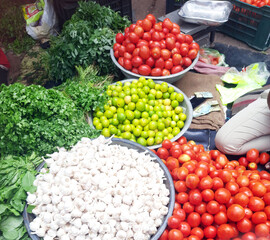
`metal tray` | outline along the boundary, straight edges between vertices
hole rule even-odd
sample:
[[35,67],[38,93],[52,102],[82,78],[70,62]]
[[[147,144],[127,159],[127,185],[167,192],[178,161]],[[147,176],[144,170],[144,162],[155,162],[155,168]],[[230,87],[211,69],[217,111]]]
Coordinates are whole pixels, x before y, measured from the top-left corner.
[[229,1],[219,1],[199,0],[189,0],[182,6],[178,13],[178,14],[183,20],[187,22],[192,23],[203,25],[214,26],[219,26],[224,23],[228,21],[229,16],[233,6]]

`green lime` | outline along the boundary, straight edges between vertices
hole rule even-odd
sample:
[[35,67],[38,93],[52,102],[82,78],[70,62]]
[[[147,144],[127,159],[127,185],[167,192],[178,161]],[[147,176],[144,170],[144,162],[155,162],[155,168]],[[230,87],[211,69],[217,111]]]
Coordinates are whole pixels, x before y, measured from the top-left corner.
[[164,121],[165,127],[169,127],[171,122],[170,118],[168,118],[164,119]]
[[155,106],[155,101],[153,100],[149,100],[148,103],[150,106]]
[[178,93],[176,96],[176,100],[179,102],[183,102],[184,99],[184,95],[182,93]]
[[108,128],[104,128],[101,133],[104,137],[110,137],[111,136],[110,131]]
[[137,88],[134,88],[134,87],[130,89],[131,96],[133,94],[137,94]]
[[169,87],[168,88],[168,93],[170,93],[170,94],[174,92],[174,88],[171,86]]
[[172,100],[171,105],[174,109],[175,108],[178,106],[179,106],[179,102],[176,100]]
[[138,101],[136,104],[136,109],[140,111],[141,112],[143,112],[145,109],[145,103],[141,101]]
[[163,82],[161,85],[160,89],[162,93],[163,92],[164,93],[168,91],[168,83],[167,82]]
[[118,97],[118,95],[119,93],[115,90],[112,91],[112,96],[114,97]]
[[174,136],[175,136],[180,133],[180,128],[178,127],[174,127],[172,133]]
[[131,96],[127,95],[129,96],[125,96],[124,98],[125,104],[129,104],[131,101]]
[[116,135],[118,131],[118,130],[115,126],[111,125],[109,127],[110,132],[112,135]]
[[183,108],[181,106],[177,106],[174,110],[176,114],[181,114],[179,113],[183,112]]
[[172,131],[172,127],[167,127],[168,132],[171,133]]
[[155,94],[154,94],[150,92],[147,97],[149,101],[150,100],[155,100]]
[[171,101],[172,100],[175,100],[177,95],[177,93],[176,92],[172,92],[170,96]]
[[142,112],[141,116],[142,118],[146,118],[146,120],[149,116],[149,113],[145,111],[143,112]]
[[175,136],[173,134],[169,133],[167,137],[169,139],[171,139]]
[[108,119],[105,119],[101,121],[103,128],[108,128],[110,123]]
[[128,125],[124,125],[124,128],[125,132],[131,132],[132,130],[131,124],[126,124]]
[[168,136],[169,132],[168,129],[165,128],[165,130],[164,128],[162,132],[164,136]]
[[141,115],[141,112],[137,110],[134,110],[134,118],[139,119],[140,119]]
[[149,80],[148,83],[148,85],[150,89],[154,89],[155,87],[155,82],[153,80]]
[[148,136],[151,137],[155,137],[155,131],[151,130],[148,130]]
[[121,122],[125,121],[126,117],[127,116],[123,113],[117,113],[117,118],[119,122]]
[[157,127],[159,131],[161,131],[165,128],[165,124],[162,122],[158,122],[158,123]]
[[150,90],[149,86],[145,86],[141,89],[147,94],[151,91]]
[[131,133],[129,132],[124,132],[120,135],[125,139],[130,139],[131,137]]
[[147,146],[151,146],[154,145],[155,141],[156,140],[152,137],[149,137],[147,140]]
[[125,110],[122,108],[118,108],[117,111],[117,113],[125,113]]
[[137,84],[138,89],[139,88],[143,88],[143,86],[144,86],[142,82],[139,81]]
[[184,127],[184,122],[181,120],[180,119],[177,123],[177,127],[181,128],[180,129]]
[[148,95],[148,97],[151,93],[154,97],[156,94],[156,90],[154,89],[150,89],[150,91]]
[[104,116],[108,117],[106,118],[108,119],[113,117],[113,112],[110,110],[106,110],[104,114]]
[[96,114],[96,115],[99,119],[102,115],[103,117],[103,112],[99,111],[97,111]]
[[130,124],[130,121],[127,119],[126,118],[123,122],[124,125]]
[[162,119],[163,115],[162,111],[157,111],[156,113],[160,119],[161,117]]
[[171,100],[169,99],[165,99],[164,98],[163,103],[165,106],[170,106],[171,104]]
[[116,106],[119,108],[123,108],[125,104],[125,102],[123,98],[119,98],[118,97]]
[[128,109],[133,111],[136,107],[136,104],[134,102],[130,102],[128,105]]
[[157,121],[159,117],[156,113],[152,115],[151,118],[153,121]]
[[146,138],[144,139],[148,138],[148,132],[146,131],[142,131],[141,133],[141,137]]
[[145,140],[143,137],[140,137],[137,139],[137,143],[142,144],[140,145],[146,146],[147,144],[146,138]]
[[126,118],[131,121],[132,120],[134,119],[134,112],[130,110],[126,110],[125,115],[126,113]]
[[145,118],[141,118],[140,121],[140,125],[143,127],[147,125],[148,124],[148,120]]
[[177,115],[173,115],[172,117],[173,121],[175,121],[176,122],[180,120],[179,116]]
[[142,130],[141,129],[136,127],[133,131],[133,133],[135,137],[139,137],[141,134]]
[[109,90],[109,88],[106,92],[108,96],[112,96],[112,90]]
[[163,97],[163,93],[161,91],[157,91],[155,96],[157,99],[161,99]]
[[155,137],[155,144],[161,144],[163,140],[163,138],[159,137]]
[[138,119],[133,119],[132,123],[135,127],[136,126],[140,124],[140,120]]
[[102,130],[103,128],[102,123],[99,123],[94,127],[98,130]]
[[117,84],[115,89],[117,92],[121,92],[122,90],[122,86],[118,85]]
[[171,126],[172,128],[176,127],[176,122],[175,121],[171,121],[170,127]]
[[179,116],[180,120],[185,121],[187,117],[186,114],[182,113],[180,113]]
[[138,103],[139,98],[140,97],[136,94],[132,94],[131,98],[132,102],[136,103],[137,101]]
[[149,128],[150,130],[154,130],[157,129],[157,122],[155,121],[151,121],[149,124]]
[[117,118],[113,118],[111,124],[112,122],[112,125],[116,126],[120,123],[119,122]]
[[163,93],[163,99],[169,99],[170,98],[170,94],[168,92],[164,92],[166,93]]
[[155,86],[155,90],[160,90],[161,89],[161,85],[160,84],[156,84]]
[[93,120],[93,125],[96,126],[99,122],[100,124],[100,122],[99,118],[95,117]]
[[120,93],[119,91],[118,97],[124,99],[126,95],[122,90]]
[[130,87],[131,83],[132,82],[125,82],[124,85],[124,87]]

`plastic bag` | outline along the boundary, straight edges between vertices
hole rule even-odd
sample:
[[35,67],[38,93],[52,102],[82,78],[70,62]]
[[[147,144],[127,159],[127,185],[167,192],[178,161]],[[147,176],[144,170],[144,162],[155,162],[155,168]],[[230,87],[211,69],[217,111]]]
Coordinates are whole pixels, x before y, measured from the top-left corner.
[[40,1],[36,1],[35,3],[24,5],[22,7],[24,19],[26,20],[27,25],[35,25],[42,15],[43,14],[45,3],[44,5],[44,0],[38,0]]
[[58,27],[58,23],[56,15],[52,4],[47,2],[49,1],[48,0],[44,0],[44,9],[43,13],[37,26],[32,26],[28,25],[26,26],[26,30],[29,35],[36,40],[39,40],[43,38],[48,38],[52,35],[57,35]]
[[268,78],[270,74],[265,63],[262,62],[252,64],[245,68],[240,72],[235,68],[231,68],[220,78],[225,82],[231,84],[237,84],[236,88],[227,88],[221,85],[217,84],[216,87],[219,92],[220,91],[222,104],[225,105],[234,101],[243,95],[248,92],[262,87],[266,83]]
[[225,62],[225,55],[220,53],[217,50],[208,48],[201,48],[199,52],[200,53],[199,60],[200,61],[205,63],[219,66],[223,66],[227,67],[228,66]]

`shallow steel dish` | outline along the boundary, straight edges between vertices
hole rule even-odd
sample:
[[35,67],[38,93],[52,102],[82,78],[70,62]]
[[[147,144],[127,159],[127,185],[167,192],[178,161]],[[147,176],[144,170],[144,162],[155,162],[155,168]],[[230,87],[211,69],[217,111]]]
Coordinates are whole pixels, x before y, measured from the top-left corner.
[[178,13],[178,14],[183,20],[187,22],[192,23],[203,25],[214,26],[218,26],[228,21],[229,16],[233,7],[232,3],[228,1],[219,1],[199,0],[189,0],[182,6]]

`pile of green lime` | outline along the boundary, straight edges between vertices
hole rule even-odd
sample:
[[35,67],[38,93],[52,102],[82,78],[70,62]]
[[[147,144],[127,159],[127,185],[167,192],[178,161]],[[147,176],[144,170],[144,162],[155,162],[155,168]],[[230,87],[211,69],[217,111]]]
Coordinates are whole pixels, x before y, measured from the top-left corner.
[[102,130],[102,134],[106,137],[112,136],[131,140],[145,146],[149,146],[161,144],[164,139],[171,139],[178,134],[179,134],[187,117],[179,103],[184,102],[184,97],[182,93],[177,93],[172,86],[168,86],[168,82],[156,83],[151,79],[146,79],[141,76],[138,80],[128,81],[123,83],[119,82],[108,87],[107,92],[109,100],[104,107],[104,111],[96,110],[93,116],[93,123],[96,129]]

